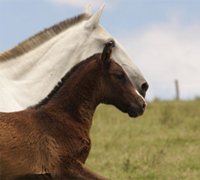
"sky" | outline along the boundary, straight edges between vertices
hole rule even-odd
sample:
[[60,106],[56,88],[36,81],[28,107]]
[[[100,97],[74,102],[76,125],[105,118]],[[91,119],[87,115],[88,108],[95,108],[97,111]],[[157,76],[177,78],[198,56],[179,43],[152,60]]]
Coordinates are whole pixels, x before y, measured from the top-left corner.
[[114,37],[119,41],[141,71],[148,82],[150,87],[147,93],[147,100],[151,101],[157,98],[164,100],[171,100],[175,98],[175,79],[179,81],[180,95],[181,100],[191,100],[200,97],[200,0],[94,0],[5,0],[0,0],[0,52],[13,48],[17,44],[40,31],[66,19],[82,13],[85,6],[91,4],[93,14],[105,3],[106,5],[100,21],[100,24]]

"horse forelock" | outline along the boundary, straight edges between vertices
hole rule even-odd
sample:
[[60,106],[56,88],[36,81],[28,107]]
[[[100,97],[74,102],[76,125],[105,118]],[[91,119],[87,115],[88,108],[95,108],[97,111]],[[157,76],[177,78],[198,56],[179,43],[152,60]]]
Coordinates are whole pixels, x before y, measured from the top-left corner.
[[91,17],[87,14],[84,14],[84,13],[77,16],[70,18],[59,23],[38,33],[34,35],[22,42],[18,44],[18,45],[11,49],[3,52],[4,53],[0,53],[0,61],[8,60],[14,58],[18,57],[34,49],[62,32],[67,29],[85,20],[87,20]]

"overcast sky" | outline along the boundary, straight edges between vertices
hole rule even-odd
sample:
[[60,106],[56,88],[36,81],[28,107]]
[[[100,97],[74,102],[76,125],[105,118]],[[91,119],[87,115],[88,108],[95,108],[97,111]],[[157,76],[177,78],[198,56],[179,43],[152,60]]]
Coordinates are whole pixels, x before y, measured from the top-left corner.
[[150,88],[147,94],[147,99],[152,100],[156,97],[162,99],[172,100],[175,96],[175,89],[174,80],[178,78],[180,86],[180,97],[185,100],[192,99],[200,95],[200,0],[0,0],[0,52],[10,49],[25,39],[46,28],[65,19],[76,15],[82,13],[83,9],[87,4],[91,4],[93,13],[97,11],[103,3],[107,3],[101,18],[100,24],[123,45],[127,52],[137,65],[149,83]]

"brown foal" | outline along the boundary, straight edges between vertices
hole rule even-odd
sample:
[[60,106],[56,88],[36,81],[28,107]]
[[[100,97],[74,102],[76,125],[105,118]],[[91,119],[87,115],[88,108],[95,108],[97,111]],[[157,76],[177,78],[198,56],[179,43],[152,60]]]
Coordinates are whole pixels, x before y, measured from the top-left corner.
[[63,180],[69,179],[84,180],[105,180],[107,179],[93,172],[85,166],[85,162],[89,154],[91,147],[90,131],[92,124],[93,115],[96,108],[100,103],[111,104],[115,106],[122,111],[127,113],[132,117],[136,117],[143,114],[146,104],[143,98],[139,95],[123,70],[117,63],[110,59],[115,42],[111,41],[105,45],[102,53],[96,54],[78,64],[74,67],[66,74],[50,94],[38,104],[23,111],[10,113],[0,113],[0,180],[8,180],[25,177],[31,177],[31,174],[47,173],[46,179]]

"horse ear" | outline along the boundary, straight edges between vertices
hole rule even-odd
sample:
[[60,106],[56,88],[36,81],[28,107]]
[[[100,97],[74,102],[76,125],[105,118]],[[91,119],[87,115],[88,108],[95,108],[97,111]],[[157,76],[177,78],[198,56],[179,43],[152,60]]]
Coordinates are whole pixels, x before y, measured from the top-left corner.
[[91,7],[90,3],[89,5],[85,6],[83,13],[86,14],[90,15],[91,17],[92,14]]
[[86,23],[85,26],[87,29],[91,29],[96,28],[99,23],[101,15],[105,6],[105,4],[90,18]]
[[113,51],[113,47],[115,46],[114,41],[110,41],[110,42],[106,44],[103,50],[101,57],[101,61],[102,61],[104,65],[108,65],[110,63],[110,59]]

